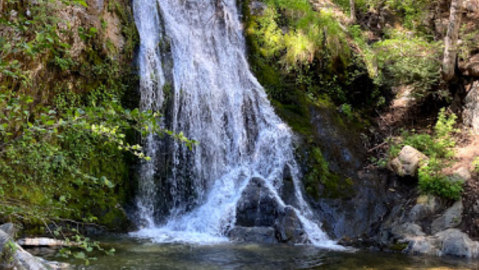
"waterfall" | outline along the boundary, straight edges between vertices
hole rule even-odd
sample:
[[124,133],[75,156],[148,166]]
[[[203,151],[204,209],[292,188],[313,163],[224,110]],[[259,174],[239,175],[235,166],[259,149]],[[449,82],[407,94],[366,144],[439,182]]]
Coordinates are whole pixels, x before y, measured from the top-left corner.
[[[175,132],[183,132],[186,137],[199,143],[191,150],[181,143],[170,139],[151,136],[144,138],[147,153],[152,160],[142,165],[137,209],[146,227],[133,235],[147,237],[159,242],[181,241],[203,243],[226,241],[225,232],[234,225],[237,205],[243,191],[253,177],[261,177],[281,204],[285,204],[277,192],[282,188],[285,168],[289,168],[295,188],[296,204],[294,208],[312,244],[334,248],[335,245],[320,228],[302,194],[298,168],[294,159],[291,130],[274,112],[262,87],[250,71],[246,56],[245,42],[236,0],[134,0],[134,13],[141,40],[139,60],[140,68],[141,108],[145,110],[165,110],[162,125]],[[168,171],[161,180],[155,180],[160,171]],[[172,66],[168,67],[167,58],[171,58]],[[160,222],[159,214],[168,218]],[[168,103],[168,111],[163,107]]]

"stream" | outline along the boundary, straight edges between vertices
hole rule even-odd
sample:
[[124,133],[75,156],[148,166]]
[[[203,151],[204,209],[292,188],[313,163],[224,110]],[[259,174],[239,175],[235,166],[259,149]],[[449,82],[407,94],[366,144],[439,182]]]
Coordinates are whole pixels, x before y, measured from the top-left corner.
[[239,243],[226,243],[210,245],[184,244],[174,243],[154,243],[150,241],[126,236],[115,236],[100,240],[108,248],[116,248],[115,256],[96,254],[98,260],[92,260],[89,266],[81,265],[81,262],[71,259],[62,259],[51,255],[47,256],[43,254],[47,259],[64,261],[74,265],[74,269],[95,270],[117,269],[126,270],[184,270],[188,269],[203,270],[231,270],[235,269],[276,270],[308,269],[329,270],[348,270],[352,269],[383,270],[393,270],[432,269],[436,270],[457,269],[479,269],[479,261],[475,260],[421,256],[408,256],[401,254],[378,252],[362,250],[350,251],[333,251],[308,245],[275,245]]

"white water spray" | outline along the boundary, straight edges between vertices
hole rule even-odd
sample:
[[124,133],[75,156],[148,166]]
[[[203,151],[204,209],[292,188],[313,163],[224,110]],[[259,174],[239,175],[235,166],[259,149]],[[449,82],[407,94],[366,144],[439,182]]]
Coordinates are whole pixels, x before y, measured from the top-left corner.
[[153,160],[142,167],[138,204],[141,218],[146,221],[146,227],[133,235],[147,237],[159,242],[180,241],[202,243],[213,243],[227,240],[224,233],[235,224],[236,206],[242,192],[252,177],[261,177],[280,203],[284,204],[277,192],[283,185],[284,166],[289,166],[295,187],[295,194],[298,204],[295,210],[311,242],[315,245],[332,248],[338,248],[318,226],[308,205],[303,198],[298,177],[298,170],[293,155],[291,131],[274,112],[262,87],[250,71],[246,58],[246,49],[236,0],[134,0],[135,18],[141,38],[140,59],[141,83],[141,109],[159,110],[164,102],[165,70],[163,66],[165,52],[159,49],[159,44],[169,43],[170,54],[173,60],[172,77],[171,109],[168,114],[168,128],[176,132],[184,132],[186,137],[200,143],[191,151],[180,143],[173,143],[168,152],[171,162],[171,172],[163,189],[171,195],[171,207],[166,224],[155,224],[155,200],[162,194],[157,194],[158,187],[154,180],[158,146],[161,142],[151,136],[145,139],[147,153]]

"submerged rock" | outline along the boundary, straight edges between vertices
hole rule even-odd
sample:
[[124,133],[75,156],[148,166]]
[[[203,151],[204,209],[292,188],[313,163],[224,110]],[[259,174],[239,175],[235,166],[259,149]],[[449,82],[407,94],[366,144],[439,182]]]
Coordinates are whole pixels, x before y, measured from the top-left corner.
[[270,227],[246,227],[236,226],[228,232],[228,236],[232,241],[248,242],[273,243],[278,243],[275,237],[275,232],[274,228]]

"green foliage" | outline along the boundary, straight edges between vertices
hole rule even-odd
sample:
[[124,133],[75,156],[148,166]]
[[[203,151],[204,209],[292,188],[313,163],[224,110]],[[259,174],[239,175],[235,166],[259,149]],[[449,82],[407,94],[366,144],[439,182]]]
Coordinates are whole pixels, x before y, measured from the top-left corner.
[[340,111],[350,120],[353,120],[354,118],[353,110],[350,104],[342,104],[341,107]]
[[[340,177],[330,171],[328,162],[325,159],[321,152],[321,148],[315,147],[311,149],[311,151],[308,164],[309,163],[311,167],[309,172],[304,177],[306,192],[314,198],[317,199],[321,196],[324,197],[329,197],[333,198],[347,195],[349,190],[353,184],[351,179],[340,179]],[[322,193],[320,193],[320,189],[323,189]]]
[[454,155],[454,151],[455,141],[452,134],[457,131],[454,127],[457,117],[455,114],[446,115],[445,109],[441,109],[439,113],[437,122],[434,128],[434,135],[410,133],[403,130],[400,143],[391,145],[389,153],[390,158],[396,157],[402,148],[406,145],[412,146],[429,157],[429,161],[421,166],[418,173],[419,189],[425,193],[432,193],[447,198],[454,199],[458,199],[462,191],[463,182],[459,181],[453,181],[443,174],[442,170],[449,165],[451,159]]
[[400,85],[413,85],[415,89],[413,94],[420,97],[424,96],[428,90],[430,90],[433,85],[437,83],[440,78],[439,72],[440,68],[439,56],[441,52],[441,44],[431,42],[419,37],[412,37],[405,33],[398,31],[389,31],[388,38],[374,44],[373,49],[376,55],[379,67],[383,72],[379,76],[380,84],[391,86]]
[[463,190],[463,181],[455,181],[442,174],[442,171],[446,165],[444,160],[440,160],[435,157],[431,157],[427,165],[419,168],[418,174],[419,184],[419,188],[422,192],[426,193],[430,193],[446,198],[455,200],[459,199]]
[[403,131],[401,135],[401,143],[392,145],[389,153],[391,157],[396,157],[401,149],[406,145],[410,145],[423,153],[429,157],[435,157],[441,159],[445,159],[453,157],[454,153],[453,150],[455,143],[453,136],[453,133],[457,131],[454,127],[457,117],[455,114],[446,115],[445,109],[442,108],[438,116],[438,120],[434,128],[434,136],[427,134],[421,134],[411,133],[407,131]]

